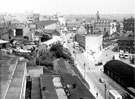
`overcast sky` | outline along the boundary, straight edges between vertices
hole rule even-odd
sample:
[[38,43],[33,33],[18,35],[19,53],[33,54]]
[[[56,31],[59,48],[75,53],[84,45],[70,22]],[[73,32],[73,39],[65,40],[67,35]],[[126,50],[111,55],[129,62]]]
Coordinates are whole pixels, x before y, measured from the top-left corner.
[[56,14],[54,13],[58,12],[62,14],[95,14],[98,10],[100,13],[101,14],[135,14],[135,0],[1,0],[0,3],[0,13],[25,13],[25,11],[32,10],[36,13],[45,14]]

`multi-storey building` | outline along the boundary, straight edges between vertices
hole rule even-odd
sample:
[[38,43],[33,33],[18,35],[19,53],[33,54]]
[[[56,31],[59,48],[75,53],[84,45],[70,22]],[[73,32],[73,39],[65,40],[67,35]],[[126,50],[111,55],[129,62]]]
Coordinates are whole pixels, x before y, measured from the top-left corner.
[[99,33],[88,32],[86,28],[84,26],[80,26],[77,31],[76,33],[75,40],[76,41],[80,44],[79,45],[85,49],[87,54],[90,55],[92,55],[96,58],[100,57],[97,55],[102,51],[103,47],[102,44],[103,46],[102,42],[103,44],[103,37],[102,33],[97,32]]
[[130,17],[132,18],[125,19],[124,17],[123,24],[123,30],[128,31],[133,31],[134,33],[134,20],[135,22],[134,18]]
[[97,29],[104,34],[108,32],[109,34],[110,32],[110,23],[111,21],[107,19],[98,19],[100,20],[95,20],[94,23],[94,29]]
[[130,36],[132,37],[125,37],[121,38],[118,40],[118,44],[119,50],[129,51],[127,52],[131,53],[135,53],[134,49],[135,51],[135,43],[134,36]]
[[34,23],[39,21],[40,15],[38,14],[29,14],[31,15],[27,15],[27,23]]

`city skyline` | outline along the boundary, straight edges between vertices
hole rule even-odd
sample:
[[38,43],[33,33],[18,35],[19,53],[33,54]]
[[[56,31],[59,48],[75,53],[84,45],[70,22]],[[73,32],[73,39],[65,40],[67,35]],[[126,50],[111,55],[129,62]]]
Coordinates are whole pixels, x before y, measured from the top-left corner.
[[91,0],[57,0],[23,0],[11,0],[13,1],[3,0],[0,7],[0,13],[24,13],[29,11],[33,11],[34,13],[47,14],[54,14],[58,13],[67,14],[95,14],[98,10],[100,14],[135,14],[134,8],[135,10],[134,4],[134,0],[93,0],[95,1]]

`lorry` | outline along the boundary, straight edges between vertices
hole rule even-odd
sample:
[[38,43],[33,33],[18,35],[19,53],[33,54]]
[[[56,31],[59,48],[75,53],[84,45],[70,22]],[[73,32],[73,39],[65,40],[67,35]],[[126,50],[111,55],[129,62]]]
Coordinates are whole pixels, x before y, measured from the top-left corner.
[[124,51],[122,50],[120,50],[119,55],[120,58],[123,58],[124,56]]
[[119,55],[120,54],[114,54],[114,56],[113,56],[115,60],[120,60]]

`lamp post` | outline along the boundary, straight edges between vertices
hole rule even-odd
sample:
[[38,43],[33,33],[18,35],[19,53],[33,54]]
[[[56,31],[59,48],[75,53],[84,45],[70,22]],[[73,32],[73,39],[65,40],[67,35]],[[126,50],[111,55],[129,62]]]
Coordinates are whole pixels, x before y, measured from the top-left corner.
[[104,84],[105,90],[105,99],[106,99],[106,84]]
[[85,62],[84,64],[84,79],[85,77]]

